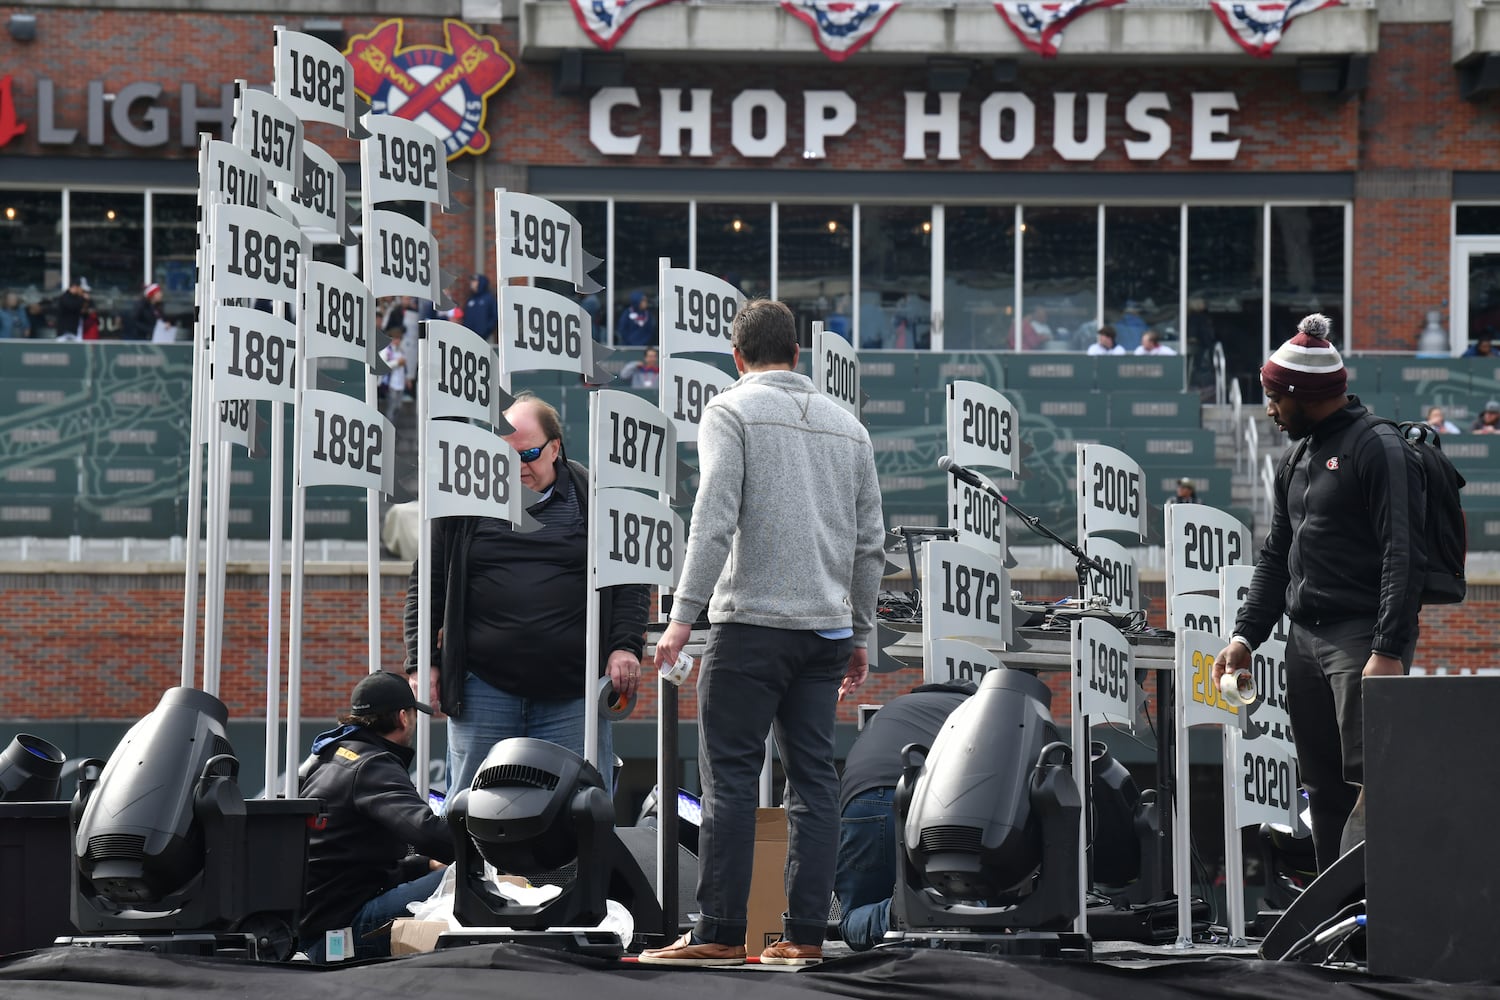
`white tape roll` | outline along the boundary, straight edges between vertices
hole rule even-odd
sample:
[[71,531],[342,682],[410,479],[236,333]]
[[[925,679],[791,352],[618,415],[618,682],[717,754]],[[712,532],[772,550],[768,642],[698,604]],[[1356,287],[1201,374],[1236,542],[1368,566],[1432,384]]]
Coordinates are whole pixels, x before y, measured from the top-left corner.
[[1247,670],[1241,670],[1232,674],[1227,672],[1220,678],[1220,690],[1225,701],[1232,705],[1243,706],[1252,704],[1258,696],[1252,673]]
[[669,667],[663,666],[659,671],[661,678],[676,686],[680,687],[690,675],[694,666],[694,660],[685,650],[681,650],[675,662]]

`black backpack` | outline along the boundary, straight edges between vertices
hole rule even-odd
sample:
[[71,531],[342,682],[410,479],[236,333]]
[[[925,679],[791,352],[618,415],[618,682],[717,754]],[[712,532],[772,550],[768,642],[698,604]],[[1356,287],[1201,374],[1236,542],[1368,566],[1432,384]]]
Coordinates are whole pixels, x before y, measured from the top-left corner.
[[[1425,540],[1427,567],[1421,595],[1422,605],[1454,604],[1463,602],[1466,594],[1467,527],[1459,493],[1467,482],[1442,451],[1439,436],[1431,426],[1419,421],[1398,422],[1367,413],[1364,418],[1367,426],[1383,423],[1396,427],[1409,446],[1416,449],[1425,477],[1426,521],[1419,532]],[[1309,441],[1304,438],[1278,473],[1277,486],[1285,494],[1291,472],[1305,453]]]

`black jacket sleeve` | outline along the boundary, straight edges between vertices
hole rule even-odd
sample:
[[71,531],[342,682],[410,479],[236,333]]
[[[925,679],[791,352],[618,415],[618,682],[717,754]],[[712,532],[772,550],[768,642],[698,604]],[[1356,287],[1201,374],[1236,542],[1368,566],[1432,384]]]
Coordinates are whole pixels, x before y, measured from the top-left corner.
[[1286,483],[1291,476],[1287,465],[1295,456],[1306,452],[1297,445],[1292,445],[1277,467],[1283,471],[1277,478],[1272,519],[1255,567],[1248,596],[1242,605],[1234,624],[1234,634],[1242,635],[1255,646],[1265,641],[1286,609],[1287,591],[1290,580],[1288,560],[1292,531],[1287,509]]
[[644,636],[649,600],[649,587],[642,585],[621,585],[608,589],[610,618],[606,625],[606,633],[604,647],[606,659],[609,653],[618,650],[628,651],[639,659],[644,651]]
[[358,809],[373,825],[389,831],[404,839],[416,853],[444,862],[451,862],[454,857],[452,836],[447,822],[435,813],[412,784],[409,777],[394,758],[386,754],[376,754],[362,762],[356,780],[354,800]]
[[[432,632],[433,652],[431,662],[433,666],[440,666],[438,634],[443,624],[443,617],[446,600],[445,569],[447,555],[445,543],[447,534],[443,527],[444,519],[431,521],[429,527],[432,538],[430,549],[433,559],[429,580],[429,594],[432,605]],[[409,578],[404,613],[405,670],[409,675],[417,670],[418,655],[420,574],[421,570],[420,560],[414,560]]]
[[124,332],[126,339],[143,340],[151,340],[154,333],[157,316],[156,308],[149,302],[143,299],[137,303],[132,313],[128,329]]

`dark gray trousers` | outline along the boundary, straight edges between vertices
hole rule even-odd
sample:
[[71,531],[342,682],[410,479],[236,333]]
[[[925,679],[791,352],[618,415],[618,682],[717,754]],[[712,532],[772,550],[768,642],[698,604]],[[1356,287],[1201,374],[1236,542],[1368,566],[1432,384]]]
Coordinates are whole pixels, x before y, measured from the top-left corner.
[[697,900],[700,913],[694,932],[702,940],[735,946],[745,941],[759,782],[768,731],[773,731],[786,777],[785,805],[789,831],[784,879],[789,904],[783,922],[784,939],[797,943],[822,944],[832,893],[839,832],[839,778],[834,758],[834,728],[837,693],[854,646],[851,639],[829,640],[814,633],[730,623],[712,627],[698,677],[699,765],[703,796]]
[[[1292,625],[1287,644],[1287,707],[1296,748],[1301,782],[1308,794],[1318,871],[1326,870],[1342,853],[1364,840],[1363,808],[1356,810],[1364,780],[1362,670],[1369,657],[1375,620],[1357,619],[1318,625]],[[1415,638],[1402,657],[1404,667],[1409,671],[1415,649]]]

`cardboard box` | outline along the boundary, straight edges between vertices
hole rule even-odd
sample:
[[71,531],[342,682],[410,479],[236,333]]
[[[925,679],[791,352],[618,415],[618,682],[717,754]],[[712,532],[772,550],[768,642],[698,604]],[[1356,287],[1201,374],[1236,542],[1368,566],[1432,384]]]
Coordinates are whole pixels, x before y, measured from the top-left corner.
[[390,952],[394,956],[434,951],[438,936],[450,929],[448,923],[442,920],[419,920],[412,918],[398,918],[391,924]]
[[781,938],[783,931],[783,914],[786,910],[785,875],[788,833],[785,811],[781,808],[759,808],[756,815],[753,869],[748,903],[746,948],[748,955],[758,956],[765,947]]
[[[409,918],[396,918],[389,926],[391,954],[395,956],[434,951],[439,935],[452,929],[446,920],[421,920]],[[524,877],[499,874],[494,877],[497,882],[504,882],[523,887],[530,885]]]

